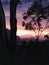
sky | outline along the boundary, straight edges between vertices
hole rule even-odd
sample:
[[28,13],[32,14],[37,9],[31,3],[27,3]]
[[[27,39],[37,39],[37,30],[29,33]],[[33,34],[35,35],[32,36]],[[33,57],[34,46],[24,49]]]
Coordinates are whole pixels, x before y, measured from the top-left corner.
[[[33,2],[34,1],[36,0],[28,0],[30,2],[28,3],[27,4],[27,0],[22,0],[21,0],[22,4],[20,5],[18,4],[16,16],[17,18],[17,30],[16,35],[21,37],[21,38],[34,37],[35,37],[35,35],[33,31],[28,31],[24,29],[26,28],[22,27],[23,16],[23,12],[24,14],[27,10],[29,6],[30,7]],[[2,1],[2,5],[4,10],[6,22],[6,28],[10,29],[10,0],[0,0]],[[47,34],[49,31],[49,29],[48,29],[43,32],[41,37],[43,37],[43,35]],[[44,3],[43,1],[43,5],[46,6],[48,5],[49,0],[47,0],[47,3],[46,0],[45,1]],[[45,19],[42,23],[44,26],[46,21],[45,22]],[[44,22],[44,23],[43,24],[43,22]]]

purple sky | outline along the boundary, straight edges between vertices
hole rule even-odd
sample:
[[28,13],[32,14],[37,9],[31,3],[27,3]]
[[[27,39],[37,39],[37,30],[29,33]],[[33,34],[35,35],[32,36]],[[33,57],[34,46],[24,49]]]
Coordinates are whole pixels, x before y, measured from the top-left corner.
[[[22,1],[22,4],[21,5],[18,5],[18,7],[17,7],[17,14],[16,15],[17,16],[17,35],[21,37],[32,37],[32,36],[35,36],[34,32],[31,31],[27,31],[22,27],[22,21],[23,21],[23,13],[26,12],[29,6],[30,7],[33,1],[33,0],[29,0],[30,2],[29,3],[25,3],[26,0],[25,1],[24,0],[21,0]],[[6,16],[6,26],[7,28],[10,29],[10,4],[9,3],[10,3],[10,0],[1,0],[2,1],[2,5],[3,5],[4,11],[5,12],[5,16]],[[45,6],[48,5],[49,0],[47,2],[43,2],[43,5]],[[43,34],[47,34],[49,32],[49,30],[46,30]],[[42,22],[43,25],[45,25],[45,23]],[[45,1],[46,1],[46,0]],[[24,1],[24,2],[23,1]],[[8,3],[7,3],[8,2]]]

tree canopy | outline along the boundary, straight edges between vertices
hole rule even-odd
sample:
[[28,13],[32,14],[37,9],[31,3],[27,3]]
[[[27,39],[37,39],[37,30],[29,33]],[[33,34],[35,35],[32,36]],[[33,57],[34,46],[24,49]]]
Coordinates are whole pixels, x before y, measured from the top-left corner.
[[[49,28],[49,24],[48,26],[49,22],[49,5],[45,7],[42,5],[42,1],[44,0],[38,0],[40,1],[36,0],[32,5],[29,9],[28,7],[27,13],[24,13],[23,15],[23,19],[24,19],[22,23],[22,26],[25,26],[26,31],[27,30],[31,30],[32,31],[33,30],[37,38],[39,38],[44,30],[48,28]],[[46,25],[44,26],[42,25],[42,21],[45,20],[46,20]],[[25,23],[25,22],[29,17],[30,19],[29,23]],[[39,3],[40,3],[40,4],[39,5]]]

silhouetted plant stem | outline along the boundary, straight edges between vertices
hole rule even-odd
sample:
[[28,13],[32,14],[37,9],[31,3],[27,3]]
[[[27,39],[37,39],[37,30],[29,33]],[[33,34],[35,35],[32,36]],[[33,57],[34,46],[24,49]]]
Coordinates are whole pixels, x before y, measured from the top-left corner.
[[18,3],[19,0],[10,0],[10,21],[11,33],[10,35],[11,39],[11,47],[13,48],[14,47],[15,49],[16,45],[16,33],[17,27],[16,26],[17,22],[16,15],[16,10]]
[[7,44],[8,41],[6,31],[6,27],[5,20],[5,16],[3,8],[1,2],[1,0],[0,1],[0,34],[1,40],[3,44],[3,47],[6,48],[8,43]]

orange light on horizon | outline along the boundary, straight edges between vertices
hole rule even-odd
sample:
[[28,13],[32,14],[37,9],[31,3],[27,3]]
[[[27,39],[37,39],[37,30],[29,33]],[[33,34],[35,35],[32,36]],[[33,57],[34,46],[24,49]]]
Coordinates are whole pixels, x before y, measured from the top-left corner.
[[9,22],[6,22],[6,29],[9,29],[10,31],[10,26]]
[[[36,36],[34,32],[32,31],[28,31],[20,29],[19,28],[16,32],[16,35],[20,37],[21,38],[27,38],[34,37],[35,39]],[[48,34],[49,32],[47,31],[43,31],[43,33],[41,35],[42,38],[40,39],[44,39],[43,36]],[[5,27],[10,30],[10,26],[8,25]]]
[[[17,30],[17,35],[20,36],[27,35],[31,36],[35,36],[35,33],[32,31],[21,30]],[[44,35],[48,34],[48,31],[42,31],[44,32],[40,35]]]
[[[26,35],[30,35],[31,31],[19,30],[17,30],[17,35],[19,36]],[[34,34],[33,31],[32,33]]]

